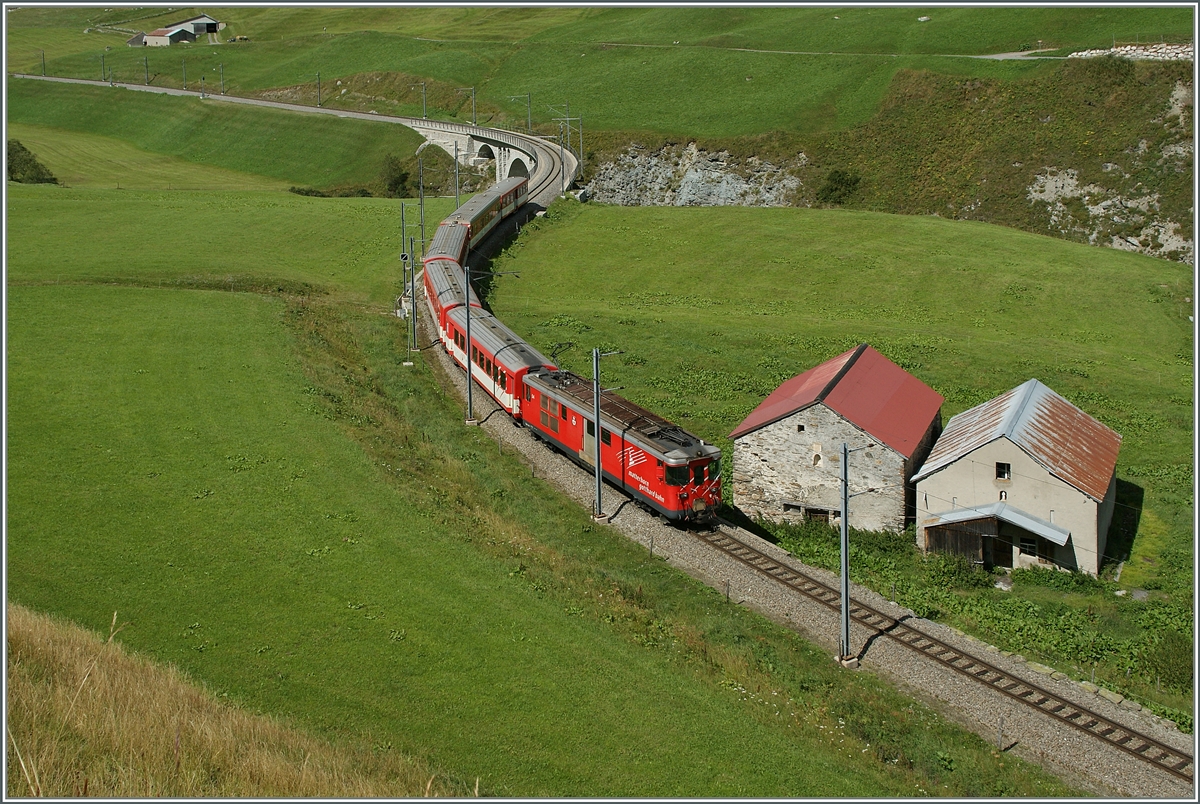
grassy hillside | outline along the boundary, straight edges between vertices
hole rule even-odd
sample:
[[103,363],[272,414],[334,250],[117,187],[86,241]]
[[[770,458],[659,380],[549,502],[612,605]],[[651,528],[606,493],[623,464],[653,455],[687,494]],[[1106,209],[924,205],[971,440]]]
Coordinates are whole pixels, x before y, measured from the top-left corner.
[[[80,245],[180,206],[193,230],[218,230],[226,204],[253,223],[258,242],[224,249],[213,269],[172,282],[157,253],[133,249],[123,253],[123,272],[100,286],[87,262],[114,247],[67,247],[53,263],[36,258],[37,250],[10,250],[8,576],[11,599],[103,631],[114,608],[132,623],[118,638],[127,646],[179,668],[250,710],[271,711],[327,738],[370,741],[449,770],[451,783],[502,795],[903,795],[920,789],[959,794],[1063,795],[1064,787],[900,696],[868,674],[847,675],[793,634],[726,603],[720,595],[646,557],[645,551],[601,528],[475,430],[461,428],[458,404],[441,392],[429,368],[399,366],[403,333],[386,306],[359,301],[388,274],[382,264],[341,287],[339,271],[305,294],[222,292],[228,275],[260,277],[257,287],[294,289],[344,258],[341,239],[313,237],[287,259],[263,264],[263,254],[286,253],[306,204],[347,205],[337,231],[356,243],[379,237],[379,218],[359,213],[385,201],[216,193],[142,193],[19,187],[10,196],[10,243],[30,238],[35,216],[47,216]],[[169,212],[159,228],[176,226]]]
[[[259,288],[277,282],[339,288],[345,296],[387,305],[399,294],[401,237],[399,200],[359,198],[311,198],[282,193],[145,192],[13,186],[8,198],[21,201],[9,206],[9,278],[14,281],[182,283],[200,277],[218,277],[228,288]],[[427,228],[453,209],[453,199],[427,199]],[[409,202],[408,236],[420,238],[415,206]],[[169,240],[183,236],[183,247],[163,246],[164,232]],[[50,218],[57,222],[53,229],[43,224]]]
[[6,797],[211,797],[298,796],[419,797],[429,789],[437,795],[470,794],[469,787],[452,788],[425,765],[392,751],[372,751],[369,744],[329,744],[272,719],[234,708],[173,670],[131,654],[110,637],[128,624],[114,619],[108,639],[10,602],[6,607],[8,723]]
[[[99,79],[110,68],[120,80],[143,81],[145,57],[155,84],[181,86],[184,59],[193,84],[204,74],[214,85],[221,64],[232,92],[253,93],[292,88],[315,101],[315,74],[320,71],[332,104],[369,105],[390,98],[404,114],[420,112],[420,92],[409,87],[425,80],[434,117],[463,116],[471,111],[458,87],[476,85],[486,120],[499,116],[517,125],[525,119],[524,105],[511,96],[534,93],[534,120],[553,128],[551,106],[570,101],[594,130],[654,130],[678,135],[735,136],[785,129],[806,133],[843,128],[863,122],[874,114],[896,69],[927,69],[953,75],[1010,79],[1052,68],[1045,64],[944,57],[1014,51],[1022,47],[1090,47],[1139,36],[1188,36],[1192,26],[1188,9],[900,9],[350,9],[316,10],[237,8],[211,11],[230,23],[221,36],[248,35],[252,41],[231,46],[199,43],[158,51],[132,50],[98,32],[90,49],[78,38],[56,41],[79,28],[79,13],[65,14],[62,21],[43,10],[13,13],[9,70],[40,71],[40,48],[46,48],[50,74]],[[338,98],[337,80],[352,82],[363,73],[390,73],[399,79],[388,92]],[[93,23],[129,14],[94,11]],[[43,30],[50,45],[38,43]],[[164,18],[136,23],[144,27]]]
[[[936,581],[933,596],[907,567],[912,537],[883,541],[868,534],[862,545],[884,545],[860,554],[855,575],[884,593],[896,581],[905,604],[943,617],[1013,651],[1037,656],[1085,679],[1098,662],[1098,680],[1171,709],[1191,710],[1191,667],[1180,673],[1176,654],[1157,658],[1159,642],[1175,630],[1186,637],[1193,614],[1193,382],[1190,268],[1175,263],[1074,244],[979,223],[834,210],[600,207],[573,203],[552,207],[548,219],[528,227],[494,267],[521,275],[499,278],[490,299],[499,316],[542,349],[567,340],[578,345],[559,360],[581,374],[590,375],[590,348],[625,351],[605,361],[604,379],[641,404],[681,423],[730,452],[729,432],[781,382],[865,340],[944,395],[944,419],[1036,377],[1122,434],[1117,510],[1108,545],[1108,578],[1124,560],[1120,588],[1153,590],[1147,604],[1114,597],[1115,585],[1096,584],[1069,596],[1038,581],[1006,603],[984,578],[982,591],[947,593],[948,580]],[[825,532],[796,542],[808,562],[836,568],[836,535]],[[1043,608],[1026,629],[1019,597]],[[1170,691],[1156,679],[1169,664],[1173,679]]]
[[[309,117],[288,112],[118,89],[85,87],[12,79],[8,83],[8,121],[122,140],[144,151],[178,158],[192,163],[261,176],[290,184],[326,187],[376,181],[386,154],[396,154],[415,177],[414,151],[424,139],[402,126],[323,116]],[[453,182],[451,158],[436,148],[424,155],[430,188]],[[243,186],[235,178],[233,187]]]
[[251,173],[229,170],[140,149],[121,139],[20,123],[10,123],[7,128],[9,137],[20,141],[37,156],[66,187],[100,187],[124,189],[189,189],[194,190],[287,189],[288,183]]
[[[613,383],[627,385],[631,397],[728,447],[725,436],[777,383],[866,340],[945,395],[947,417],[1035,376],[1124,434],[1119,474],[1149,488],[1147,508],[1170,522],[1176,545],[1186,547],[1191,535],[1188,489],[1153,479],[1191,467],[1192,397],[1191,275],[1185,267],[1151,258],[1091,248],[978,223],[833,210],[632,209],[569,204],[555,210],[556,222],[527,230],[496,267],[521,271],[521,279],[498,279],[493,298],[497,313],[541,348],[568,339],[580,346],[563,359],[582,370],[590,348],[598,344],[627,351],[606,369]],[[1184,566],[1178,588],[1190,588],[1190,571]]]

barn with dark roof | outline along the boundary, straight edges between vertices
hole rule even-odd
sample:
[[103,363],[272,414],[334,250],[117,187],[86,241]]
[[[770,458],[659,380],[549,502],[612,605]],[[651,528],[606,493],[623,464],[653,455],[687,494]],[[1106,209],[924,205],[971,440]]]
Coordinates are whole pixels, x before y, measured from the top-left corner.
[[781,384],[729,436],[734,443],[733,484],[735,504],[749,517],[779,522],[815,519],[831,522],[840,519],[841,449],[843,442],[852,450],[849,465],[851,527],[872,530],[902,530],[913,515],[913,494],[909,481],[940,433],[942,396],[865,343]]
[[1033,378],[1022,385],[952,418],[916,477],[918,544],[923,549],[960,554],[989,566],[1015,567],[1045,565],[1099,573],[1115,503],[1115,468],[1122,437]]

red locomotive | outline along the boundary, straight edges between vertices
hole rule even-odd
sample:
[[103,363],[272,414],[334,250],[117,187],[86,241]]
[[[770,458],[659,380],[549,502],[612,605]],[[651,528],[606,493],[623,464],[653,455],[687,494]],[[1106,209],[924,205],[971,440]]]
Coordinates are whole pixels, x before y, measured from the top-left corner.
[[[517,211],[527,201],[528,179],[514,177],[474,196],[440,224],[423,262],[426,298],[445,350],[464,370],[470,365],[470,378],[518,422],[582,466],[595,470],[596,429],[592,383],[558,367],[481,306],[461,267],[468,252],[504,219]],[[720,450],[661,417],[613,393],[601,392],[599,437],[601,467],[604,478],[643,505],[677,522],[701,521],[710,518],[721,498]],[[470,314],[470,344],[466,334]]]

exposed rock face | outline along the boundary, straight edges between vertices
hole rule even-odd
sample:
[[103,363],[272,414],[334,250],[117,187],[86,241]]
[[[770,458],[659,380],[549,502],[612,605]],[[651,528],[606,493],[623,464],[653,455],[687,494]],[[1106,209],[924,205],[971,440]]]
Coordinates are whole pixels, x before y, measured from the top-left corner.
[[[788,206],[802,182],[781,168],[753,157],[736,165],[727,152],[709,153],[698,149],[694,142],[684,147],[667,146],[650,154],[635,145],[619,156],[616,162],[602,165],[586,188],[587,196],[598,202],[627,206]],[[797,164],[804,165],[808,160],[800,153]]]
[[1165,128],[1179,133],[1180,138],[1162,145],[1156,153],[1144,140],[1128,151],[1125,168],[1116,162],[1104,163],[1103,170],[1113,176],[1109,186],[1093,183],[1081,184],[1076,169],[1047,166],[1027,189],[1026,198],[1033,204],[1044,205],[1049,217],[1049,227],[1064,236],[1084,235],[1090,243],[1194,264],[1194,241],[1180,234],[1181,224],[1160,214],[1159,195],[1138,183],[1129,188],[1130,173],[1147,163],[1176,172],[1192,170],[1194,147],[1190,138],[1191,86],[1179,82],[1172,93],[1166,114],[1154,122],[1162,122]]

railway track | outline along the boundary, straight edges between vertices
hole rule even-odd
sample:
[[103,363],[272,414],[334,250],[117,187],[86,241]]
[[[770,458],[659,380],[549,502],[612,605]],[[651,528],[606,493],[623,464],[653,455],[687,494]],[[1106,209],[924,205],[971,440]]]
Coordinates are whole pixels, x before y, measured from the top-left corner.
[[[1010,698],[1190,783],[1194,782],[1194,757],[1096,713],[935,638],[877,610],[851,599],[850,616],[857,623]],[[840,591],[802,573],[753,548],[720,527],[710,532],[698,531],[695,537],[757,572],[835,611],[840,611]]]

